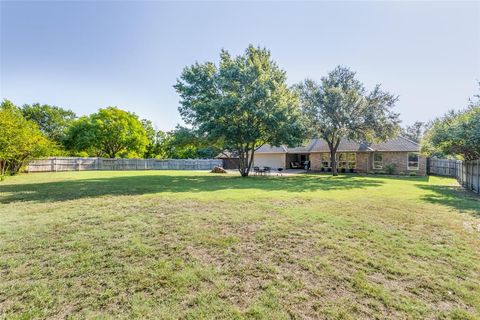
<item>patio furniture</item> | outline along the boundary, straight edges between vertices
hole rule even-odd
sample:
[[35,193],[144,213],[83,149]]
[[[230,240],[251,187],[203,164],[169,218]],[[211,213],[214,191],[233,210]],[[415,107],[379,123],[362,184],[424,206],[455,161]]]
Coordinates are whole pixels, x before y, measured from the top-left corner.
[[279,173],[282,177],[283,173],[282,175],[283,168],[278,168],[277,171],[278,171],[277,176]]
[[266,166],[266,167],[263,168],[265,174],[270,174],[271,170],[271,168]]
[[256,166],[254,166],[254,174],[257,175],[258,175],[259,171],[260,173],[260,168]]
[[298,162],[291,162],[290,165],[291,168],[294,169],[302,169],[302,165]]

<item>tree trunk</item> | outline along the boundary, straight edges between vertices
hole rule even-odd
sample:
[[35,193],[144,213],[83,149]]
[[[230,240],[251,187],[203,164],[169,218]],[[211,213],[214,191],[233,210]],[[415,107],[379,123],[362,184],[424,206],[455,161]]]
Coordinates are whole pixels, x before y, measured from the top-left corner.
[[[253,163],[254,153],[255,148],[250,149],[248,145],[247,146],[240,148],[239,153],[239,171],[242,177],[248,177]],[[251,152],[250,154],[248,153]]]
[[246,172],[245,168],[246,168],[245,158],[245,154],[243,148],[239,148],[238,152],[239,154],[239,171],[242,177],[244,177],[246,176]]
[[333,176],[337,176],[338,174],[336,157],[336,153],[340,143],[340,139],[336,139],[337,140],[336,142],[335,139],[333,141],[327,141],[330,151],[330,158],[331,162],[332,174]]
[[332,174],[333,176],[337,176],[338,174],[336,159],[336,151],[334,150],[330,150],[330,158],[331,162]]
[[6,163],[6,160],[0,160],[0,180],[1,182],[4,178],[5,174]]

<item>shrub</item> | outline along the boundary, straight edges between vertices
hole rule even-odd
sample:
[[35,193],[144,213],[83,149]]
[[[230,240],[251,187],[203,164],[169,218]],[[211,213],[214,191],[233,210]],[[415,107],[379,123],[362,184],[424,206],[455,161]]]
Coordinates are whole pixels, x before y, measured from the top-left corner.
[[417,176],[417,173],[415,172],[409,172],[409,176]]
[[383,175],[387,174],[386,173],[385,171],[379,171],[375,173],[377,173]]
[[399,172],[398,174],[401,176],[405,176],[405,172]]
[[386,173],[391,175],[395,173],[396,169],[396,164],[388,164],[385,169],[386,169]]

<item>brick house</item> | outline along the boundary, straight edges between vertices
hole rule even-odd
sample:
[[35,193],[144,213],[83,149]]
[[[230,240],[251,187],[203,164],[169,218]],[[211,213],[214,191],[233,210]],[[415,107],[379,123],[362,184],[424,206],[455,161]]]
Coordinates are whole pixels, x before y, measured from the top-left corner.
[[[388,166],[395,166],[395,173],[402,172],[406,174],[413,172],[419,175],[426,175],[426,158],[420,155],[420,148],[419,144],[400,136],[381,143],[360,143],[348,140],[342,140],[337,151],[337,164],[339,172],[346,171],[362,172],[365,173],[386,171]],[[292,147],[282,146],[277,147],[268,145],[264,145],[256,151],[254,158],[254,166],[262,167],[267,166],[275,169],[280,168],[287,169],[302,168],[307,164],[312,171],[327,171],[331,170],[330,163],[330,155],[327,143],[321,139],[310,139],[305,145],[291,148]]]

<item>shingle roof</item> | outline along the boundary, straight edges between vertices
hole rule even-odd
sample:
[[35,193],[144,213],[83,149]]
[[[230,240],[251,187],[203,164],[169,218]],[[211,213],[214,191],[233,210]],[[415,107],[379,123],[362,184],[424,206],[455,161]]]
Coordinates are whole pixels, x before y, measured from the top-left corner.
[[[346,139],[343,139],[340,143],[337,152],[385,151],[402,152],[413,151],[417,152],[421,150],[419,144],[400,136],[384,142],[378,143],[361,143]],[[258,149],[255,153],[299,153],[322,152],[329,152],[329,148],[327,142],[322,139],[310,139],[308,143],[303,146],[289,148],[288,146],[273,147],[269,145],[265,145]]]
[[287,152],[290,153],[306,153],[310,152],[311,149],[315,143],[316,143],[317,139],[309,139],[304,145],[295,147],[287,147]]
[[397,137],[392,139],[385,142],[377,143],[373,143],[369,146],[376,151],[414,151],[419,152],[420,150],[420,146],[419,144],[408,139],[400,136]]
[[278,147],[265,144],[265,145],[262,146],[255,151],[257,153],[286,153],[287,151],[287,147],[282,145],[283,146],[278,146]]
[[225,150],[225,151],[220,153],[216,156],[214,157],[217,159],[224,159],[233,158],[237,158],[239,157],[238,152],[234,151],[230,152],[232,151]]
[[[374,151],[365,143],[360,143],[350,140],[346,139],[342,139],[338,147],[337,152],[347,152],[370,151]],[[330,150],[328,145],[326,141],[322,139],[316,139],[315,138],[316,142],[311,149],[310,152],[329,152]]]

